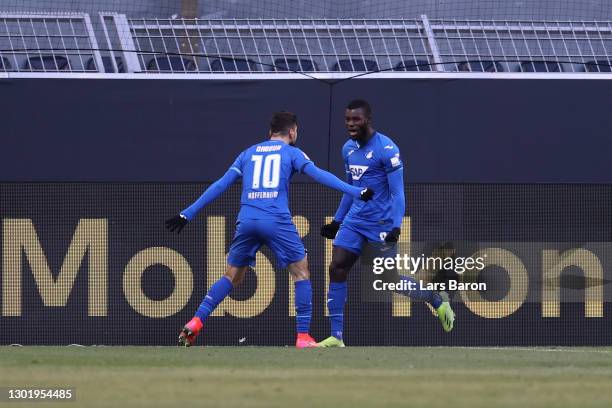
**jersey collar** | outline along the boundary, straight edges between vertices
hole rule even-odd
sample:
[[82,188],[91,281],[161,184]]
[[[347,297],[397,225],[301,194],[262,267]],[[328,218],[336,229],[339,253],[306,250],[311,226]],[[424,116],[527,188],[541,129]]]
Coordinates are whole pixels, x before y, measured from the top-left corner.
[[363,145],[359,145],[361,144],[357,141],[354,141],[358,149],[362,147],[364,147],[368,145],[377,137],[379,133],[376,131],[375,131],[371,138]]

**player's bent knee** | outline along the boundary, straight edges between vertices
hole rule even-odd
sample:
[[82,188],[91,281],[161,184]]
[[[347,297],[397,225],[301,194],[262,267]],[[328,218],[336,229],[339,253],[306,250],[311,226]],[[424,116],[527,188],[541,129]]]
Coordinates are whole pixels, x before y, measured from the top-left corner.
[[232,283],[233,287],[236,287],[240,285],[244,280],[244,274],[240,274],[242,275],[238,275],[232,279]]
[[306,280],[310,279],[310,273],[308,269],[301,268],[299,269],[290,270],[291,275],[295,281]]
[[347,280],[348,270],[344,268],[341,267],[337,264],[332,261],[329,268],[329,273],[330,281],[333,282],[344,282]]
[[288,269],[291,275],[295,281],[306,280],[310,279],[310,273],[308,267],[307,259],[305,256],[302,260],[289,264]]
[[232,282],[233,287],[240,285],[243,281],[247,270],[249,270],[247,266],[242,267],[228,266],[224,275],[228,279]]
[[291,273],[292,276],[295,282],[296,281],[308,280],[310,279],[310,275],[309,271],[305,270],[307,271],[300,271],[296,273]]

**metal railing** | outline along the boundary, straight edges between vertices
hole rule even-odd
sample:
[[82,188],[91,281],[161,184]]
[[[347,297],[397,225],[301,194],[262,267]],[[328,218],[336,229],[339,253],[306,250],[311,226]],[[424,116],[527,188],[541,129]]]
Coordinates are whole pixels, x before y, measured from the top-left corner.
[[610,72],[612,56],[612,22],[441,20],[430,20],[424,15],[417,19],[377,19],[284,19],[207,20],[201,19],[128,19],[124,14],[100,13],[95,32],[88,14],[0,14],[0,70],[37,71],[160,73],[206,73],[351,72],[428,71],[448,72],[467,71],[494,72]]
[[[447,63],[447,68],[454,68],[458,65],[464,69],[474,65],[478,68],[478,63],[460,64],[465,61],[485,61],[488,68],[494,71],[500,68],[506,71],[528,71],[540,69],[541,71],[582,72],[586,69],[594,72],[605,71],[609,72],[612,53],[612,22],[595,22],[497,21],[459,21],[439,20],[430,22],[439,50],[441,60]],[[528,63],[533,60],[535,64]]]
[[[612,24],[608,22],[572,22],[429,20],[426,16],[413,20],[129,20],[130,30],[139,54],[140,68],[146,72],[159,72],[158,60],[166,58],[165,72],[283,72],[288,70],[328,72],[399,71],[433,71],[448,72],[461,71],[506,72],[520,71],[539,72],[609,72],[612,53]],[[193,63],[188,67],[184,59],[172,58],[182,53]]]
[[77,72],[97,72],[102,63],[96,36],[89,15],[84,13],[0,13],[0,70],[7,71],[25,71],[54,72],[58,71]]
[[283,72],[295,70],[330,72],[337,71],[359,71],[369,68],[388,70],[405,60],[417,58],[429,63],[430,53],[427,46],[427,39],[421,22],[416,20],[387,21],[349,20],[195,20],[130,20],[131,32],[138,49],[142,68],[155,71],[156,65],[151,63],[151,56],[181,53],[201,56],[192,59],[194,63],[194,70],[200,72]]

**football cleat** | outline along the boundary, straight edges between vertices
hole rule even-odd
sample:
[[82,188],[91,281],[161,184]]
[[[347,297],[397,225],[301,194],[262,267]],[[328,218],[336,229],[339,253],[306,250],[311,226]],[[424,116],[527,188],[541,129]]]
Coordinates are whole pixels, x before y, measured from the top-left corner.
[[189,347],[195,344],[196,338],[201,330],[203,325],[199,317],[194,317],[184,326],[179,335],[178,340],[178,345],[180,346]]
[[318,347],[318,345],[314,338],[313,338],[307,333],[298,333],[296,341],[296,348],[299,349],[310,348],[314,348]]
[[455,315],[453,311],[449,302],[444,302],[436,309],[436,313],[441,323],[443,328],[446,332],[450,332],[454,326]]
[[333,336],[331,336],[326,339],[318,343],[317,342],[318,347],[326,348],[329,347],[345,347],[345,345],[342,340],[337,338]]

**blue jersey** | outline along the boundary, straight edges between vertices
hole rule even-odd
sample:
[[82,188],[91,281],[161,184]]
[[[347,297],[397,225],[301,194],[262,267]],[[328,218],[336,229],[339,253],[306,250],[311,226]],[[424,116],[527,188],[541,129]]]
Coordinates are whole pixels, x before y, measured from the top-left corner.
[[403,165],[398,147],[388,136],[376,132],[365,145],[360,146],[357,142],[350,139],[344,145],[342,150],[347,176],[354,186],[372,188],[375,192],[373,199],[367,202],[354,198],[348,213],[343,221],[349,223],[372,223],[381,224],[392,223],[393,213],[393,202],[387,177],[388,173],[403,169]]
[[288,205],[289,183],[294,173],[303,171],[304,167],[311,162],[307,155],[297,148],[277,140],[268,140],[261,143],[251,146],[240,154],[229,169],[235,171],[242,176],[241,208],[237,220],[248,219],[291,219],[291,214]]

